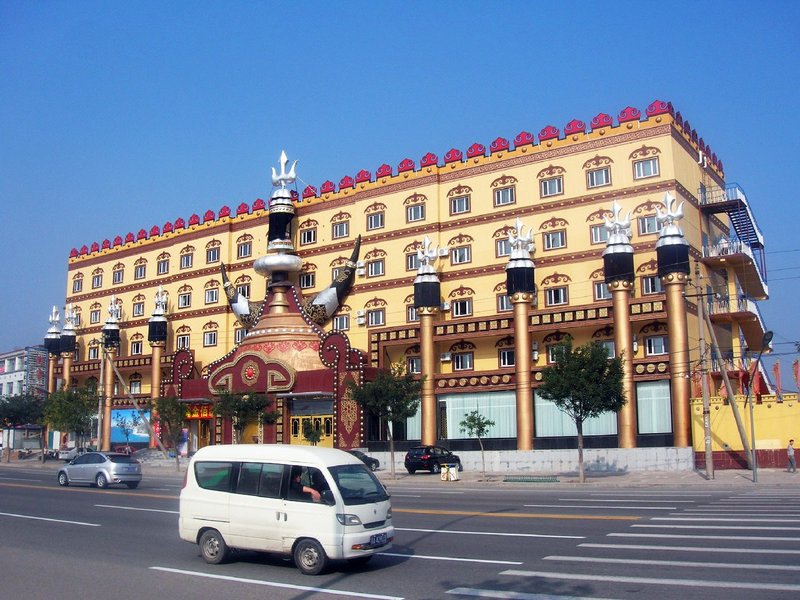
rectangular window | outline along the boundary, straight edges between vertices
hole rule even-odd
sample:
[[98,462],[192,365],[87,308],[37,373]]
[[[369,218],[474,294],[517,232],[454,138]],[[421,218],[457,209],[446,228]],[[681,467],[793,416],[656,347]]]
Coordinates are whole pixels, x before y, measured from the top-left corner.
[[376,309],[367,311],[367,316],[368,326],[381,326],[385,324],[385,309]]
[[595,301],[609,300],[613,297],[608,287],[607,283],[603,282],[594,282],[594,297]]
[[93,289],[100,288],[102,285],[102,274],[97,274],[92,276],[92,287]]
[[611,185],[610,168],[608,167],[587,171],[587,188],[593,188]]
[[473,370],[473,352],[462,352],[460,353],[453,353],[452,358],[453,370],[456,371]]
[[82,291],[82,279],[74,279],[73,282],[72,289],[73,293],[77,293]]
[[236,287],[238,293],[245,297],[245,298],[249,298],[250,296],[250,284],[248,283],[244,283],[246,284],[241,284]]
[[634,162],[634,179],[639,179],[658,176],[659,174],[659,163],[658,158],[652,158],[650,159],[642,160]]
[[118,270],[113,271],[112,276],[112,280],[113,284],[119,284],[123,283],[124,274],[123,270],[120,269]]
[[98,360],[99,358],[99,346],[91,346],[88,350],[88,359],[91,360]]
[[660,232],[661,228],[661,223],[657,219],[655,215],[642,217],[638,217],[638,227],[640,235],[654,234]]
[[547,250],[557,249],[566,247],[566,230],[556,230],[558,231],[547,232],[543,234],[544,249]]
[[498,294],[497,297],[497,308],[498,312],[505,312],[513,310],[513,305],[511,302],[510,297],[506,294]]
[[349,221],[341,221],[343,222],[334,223],[332,226],[332,235],[333,239],[348,237],[349,233]]
[[645,347],[647,356],[664,355],[668,353],[668,345],[667,336],[653,336],[645,338]]
[[614,340],[602,340],[598,343],[606,350],[607,355],[609,359],[616,357],[615,348],[615,344]]
[[139,265],[135,265],[134,270],[134,279],[137,280],[144,279],[146,275],[146,264],[141,264]]
[[407,365],[407,372],[410,374],[417,374],[421,373],[421,357],[417,356],[411,356],[407,358],[406,367]]
[[591,244],[597,244],[606,243],[608,240],[608,230],[605,225],[595,225],[590,228],[591,240]]
[[332,270],[332,281],[334,281],[338,280],[338,278],[342,271],[342,267],[337,267],[333,269]]
[[378,213],[369,214],[367,217],[367,230],[371,230],[380,229],[384,227],[384,212],[376,212]]
[[218,288],[212,288],[205,290],[205,304],[214,304],[218,302],[219,296],[219,292]]
[[414,271],[418,270],[419,266],[419,259],[417,253],[406,254],[406,271]]
[[203,333],[203,343],[204,347],[212,347],[217,345],[217,331],[208,331]]
[[145,305],[144,302],[133,302],[133,317],[139,317],[144,316]]
[[336,315],[333,319],[332,325],[334,330],[343,331],[348,331],[350,328],[350,317],[346,313],[341,315]]
[[101,311],[99,309],[95,309],[90,311],[90,322],[91,324],[95,324],[100,322],[101,315]]
[[367,277],[373,277],[380,276],[384,275],[384,262],[383,258],[378,260],[368,261],[367,264]]
[[220,261],[220,252],[219,248],[208,248],[206,254],[206,263],[214,263]]
[[515,203],[515,187],[507,187],[494,190],[494,206],[501,206],[513,204]]
[[636,383],[636,389],[638,425],[639,434],[668,433],[672,432],[672,424],[670,394],[670,382],[666,380],[643,382]]
[[561,176],[550,178],[541,180],[540,187],[541,197],[545,197],[563,194],[563,177]]
[[132,341],[130,347],[130,355],[142,355],[143,345],[142,341]]
[[463,264],[471,262],[471,246],[463,246],[461,247],[453,248],[451,251],[451,265]]
[[472,299],[459,299],[461,300],[456,300],[451,303],[451,313],[453,317],[459,317],[468,316],[472,314]]
[[176,349],[181,350],[188,350],[190,347],[190,336],[187,334],[176,335]]
[[547,363],[556,363],[556,349],[558,346],[557,344],[553,344],[546,347],[547,353]]
[[546,306],[554,306],[568,304],[568,289],[565,285],[564,287],[549,288],[545,290],[546,298]]
[[662,293],[664,291],[662,285],[661,278],[657,276],[647,276],[642,278],[642,291],[643,295]]
[[187,269],[192,267],[193,263],[193,254],[184,254],[180,256],[180,269]]
[[166,275],[169,271],[169,259],[158,260],[157,267],[157,275]]
[[453,215],[461,214],[470,212],[470,196],[459,196],[450,199],[450,214]]
[[131,394],[141,394],[141,381],[139,380],[131,380],[129,386],[129,390]]
[[316,228],[308,228],[300,231],[300,245],[306,245],[311,244],[316,242],[316,235],[317,231]]
[[199,486],[203,489],[224,492],[229,492],[231,487],[231,475],[233,468],[233,463],[229,462],[197,462],[195,465],[195,477]]
[[179,294],[178,299],[178,308],[185,308],[190,307],[191,303],[191,295],[190,291],[185,293]]
[[412,305],[408,305],[406,309],[406,318],[407,322],[415,322],[419,321],[419,316],[417,308]]
[[407,222],[411,222],[420,221],[425,219],[425,204],[415,204],[407,207],[406,212],[406,216]]
[[252,243],[248,241],[238,244],[237,249],[237,258],[241,259],[249,257],[252,255]]
[[501,257],[509,256],[511,251],[510,241],[506,238],[502,239],[497,239],[495,247],[496,253],[496,257],[500,258]]
[[235,335],[234,339],[236,344],[240,344],[243,340],[245,337],[246,333],[246,329],[242,328],[236,328],[235,331]]
[[515,367],[515,349],[501,349],[499,352],[499,366],[502,368]]
[[299,279],[299,284],[302,289],[307,289],[315,287],[315,272],[307,272],[305,273],[301,273]]

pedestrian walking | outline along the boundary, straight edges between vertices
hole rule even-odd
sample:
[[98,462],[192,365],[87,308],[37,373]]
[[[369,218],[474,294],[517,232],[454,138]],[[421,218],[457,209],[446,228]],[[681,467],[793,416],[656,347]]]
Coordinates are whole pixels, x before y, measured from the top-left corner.
[[793,446],[794,440],[790,438],[787,448],[787,452],[788,466],[787,471],[791,473],[796,473],[796,469],[795,450]]

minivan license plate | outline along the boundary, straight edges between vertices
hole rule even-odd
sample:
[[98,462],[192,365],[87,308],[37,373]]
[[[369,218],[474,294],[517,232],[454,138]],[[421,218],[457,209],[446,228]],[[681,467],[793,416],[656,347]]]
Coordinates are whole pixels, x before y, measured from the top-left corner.
[[379,534],[371,535],[369,545],[376,547],[386,545],[387,541],[387,533],[381,533]]

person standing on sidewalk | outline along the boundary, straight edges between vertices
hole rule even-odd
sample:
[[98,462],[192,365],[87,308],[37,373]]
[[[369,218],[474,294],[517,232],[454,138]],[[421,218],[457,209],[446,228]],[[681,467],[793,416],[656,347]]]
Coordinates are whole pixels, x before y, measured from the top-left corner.
[[787,471],[791,473],[796,473],[796,469],[795,450],[793,446],[794,440],[790,439],[787,449],[788,466]]

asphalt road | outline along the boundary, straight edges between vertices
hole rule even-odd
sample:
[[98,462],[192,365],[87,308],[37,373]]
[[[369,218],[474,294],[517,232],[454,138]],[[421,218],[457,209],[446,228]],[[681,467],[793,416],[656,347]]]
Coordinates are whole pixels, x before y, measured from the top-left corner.
[[638,488],[502,486],[440,485],[434,476],[423,474],[390,484],[397,533],[394,547],[361,568],[338,565],[319,577],[303,577],[286,558],[242,552],[236,562],[212,567],[200,558],[197,547],[177,539],[177,511],[181,477],[170,473],[148,474],[138,490],[57,486],[54,469],[0,467],[0,598],[121,599],[150,597],[247,599],[370,598],[380,599],[493,598],[519,599],[568,598],[626,599],[647,596],[662,599],[772,599],[798,597],[800,581],[800,490],[794,487],[753,486],[710,489],[679,487]]

